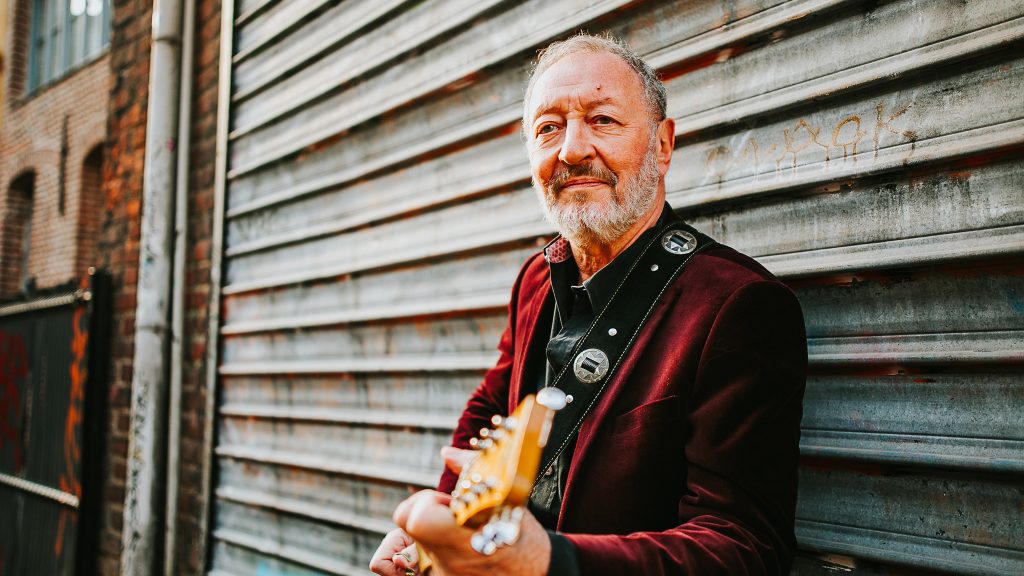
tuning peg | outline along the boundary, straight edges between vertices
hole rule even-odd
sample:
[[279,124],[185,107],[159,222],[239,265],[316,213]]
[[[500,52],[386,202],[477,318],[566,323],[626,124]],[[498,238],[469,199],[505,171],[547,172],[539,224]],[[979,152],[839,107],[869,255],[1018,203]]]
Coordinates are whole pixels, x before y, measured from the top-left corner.
[[494,446],[494,441],[490,438],[483,438],[479,443],[480,449],[484,450],[488,450]]
[[501,426],[504,420],[505,419],[501,416],[496,414],[497,415],[492,416],[491,421],[492,425],[496,428]]
[[514,544],[518,539],[520,531],[520,529],[518,525],[509,521],[503,521],[495,524],[494,530],[495,532],[494,540],[497,545],[501,546]]
[[479,449],[480,447],[480,439],[475,437],[474,437],[469,440],[469,442],[470,446],[475,449]]
[[519,538],[522,518],[524,513],[522,507],[507,508],[502,506],[482,528],[479,532],[475,533],[471,539],[471,545],[474,550],[483,555],[492,555],[498,548],[514,544]]
[[504,419],[504,428],[509,431],[513,431],[518,427],[518,422],[516,418],[512,417],[507,417],[509,418]]
[[479,438],[486,438],[490,436],[491,432],[491,430],[487,428],[481,428],[478,434]]
[[475,533],[471,539],[471,547],[477,552],[483,555],[488,556],[493,555],[496,551],[498,547],[493,541],[487,539],[480,533]]

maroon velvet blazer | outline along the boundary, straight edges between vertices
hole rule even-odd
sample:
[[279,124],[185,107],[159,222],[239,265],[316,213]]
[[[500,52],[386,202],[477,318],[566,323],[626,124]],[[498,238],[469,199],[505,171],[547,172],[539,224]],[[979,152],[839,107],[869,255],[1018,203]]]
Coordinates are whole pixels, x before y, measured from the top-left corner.
[[[797,487],[798,445],[806,366],[806,345],[801,308],[792,292],[753,260],[725,246],[714,246],[696,255],[662,297],[619,369],[581,427],[565,489],[558,529],[575,544],[582,575],[730,574],[787,574],[795,551],[794,520]],[[453,446],[464,448],[493,414],[509,414],[521,396],[534,391],[523,389],[522,364],[534,329],[549,330],[550,318],[538,318],[546,298],[552,298],[546,263],[539,253],[528,260],[513,286],[508,324],[499,344],[500,358],[471,397],[454,433]],[[443,474],[438,489],[451,492],[457,478],[449,472]]]

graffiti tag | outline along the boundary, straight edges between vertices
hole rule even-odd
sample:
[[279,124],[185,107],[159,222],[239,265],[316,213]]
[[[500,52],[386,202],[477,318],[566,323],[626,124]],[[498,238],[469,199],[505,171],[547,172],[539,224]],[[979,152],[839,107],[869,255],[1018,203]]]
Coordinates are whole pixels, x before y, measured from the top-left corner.
[[721,181],[733,170],[754,168],[756,177],[767,171],[779,176],[798,167],[798,156],[811,159],[813,164],[821,160],[826,169],[832,161],[856,162],[863,153],[863,141],[870,133],[873,146],[873,159],[877,159],[882,135],[888,133],[913,141],[918,137],[913,131],[898,128],[894,123],[914,105],[909,103],[893,111],[887,110],[884,103],[879,102],[876,106],[873,126],[857,114],[849,114],[830,125],[819,125],[803,118],[784,128],[775,137],[767,136],[760,140],[750,131],[739,146],[718,145],[705,152],[705,165],[707,177]]

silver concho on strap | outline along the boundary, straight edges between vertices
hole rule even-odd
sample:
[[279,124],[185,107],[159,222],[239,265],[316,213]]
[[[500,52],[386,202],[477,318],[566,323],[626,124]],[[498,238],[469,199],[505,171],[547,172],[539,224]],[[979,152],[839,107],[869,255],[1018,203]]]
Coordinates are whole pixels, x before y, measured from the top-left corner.
[[678,255],[688,254],[696,249],[697,245],[697,240],[693,235],[688,232],[680,230],[671,230],[663,235],[661,239],[661,243],[664,249],[670,253]]
[[579,353],[576,357],[573,363],[574,373],[578,380],[585,383],[593,383],[602,379],[608,372],[610,366],[608,356],[602,351],[595,348],[590,348]]

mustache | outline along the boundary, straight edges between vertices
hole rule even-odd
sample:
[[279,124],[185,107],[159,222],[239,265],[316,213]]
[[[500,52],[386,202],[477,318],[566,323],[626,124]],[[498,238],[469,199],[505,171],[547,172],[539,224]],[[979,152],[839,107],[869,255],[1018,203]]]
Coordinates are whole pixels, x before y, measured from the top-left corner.
[[601,180],[614,188],[618,182],[618,178],[613,172],[606,168],[594,165],[593,163],[568,165],[560,162],[554,171],[548,183],[549,190],[555,194],[560,193],[568,181],[573,178],[586,177]]

